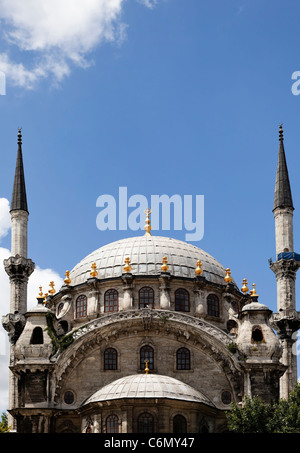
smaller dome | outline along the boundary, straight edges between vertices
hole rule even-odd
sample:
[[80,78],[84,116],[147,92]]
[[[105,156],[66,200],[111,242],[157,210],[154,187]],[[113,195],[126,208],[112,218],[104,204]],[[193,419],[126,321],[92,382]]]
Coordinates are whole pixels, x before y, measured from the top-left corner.
[[174,378],[168,376],[155,374],[138,374],[136,375],[132,375],[121,378],[103,387],[97,391],[84,402],[84,405],[103,401],[127,398],[165,398],[202,403],[209,405],[214,407],[213,403],[203,394],[190,386]]
[[242,312],[247,311],[271,311],[268,306],[265,305],[258,302],[252,302],[246,305],[242,308]]

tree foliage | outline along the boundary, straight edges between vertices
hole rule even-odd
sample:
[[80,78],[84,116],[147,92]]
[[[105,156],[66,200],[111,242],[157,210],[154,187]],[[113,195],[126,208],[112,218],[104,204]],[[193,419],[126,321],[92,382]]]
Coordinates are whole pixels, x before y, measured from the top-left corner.
[[298,382],[294,389],[290,394],[288,400],[282,399],[277,403],[272,406],[263,402],[256,396],[251,399],[247,396],[245,397],[242,408],[235,403],[232,404],[232,409],[227,415],[228,427],[229,431],[237,433],[300,433],[300,385]]
[[8,418],[7,413],[5,413],[3,412],[1,417],[0,426],[0,433],[8,433],[10,431],[10,427],[8,425]]

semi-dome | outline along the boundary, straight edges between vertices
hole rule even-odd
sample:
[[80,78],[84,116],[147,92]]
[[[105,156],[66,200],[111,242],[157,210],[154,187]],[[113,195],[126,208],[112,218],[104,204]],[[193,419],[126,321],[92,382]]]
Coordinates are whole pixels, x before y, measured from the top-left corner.
[[162,258],[167,257],[169,267],[168,271],[172,276],[192,278],[196,277],[195,270],[198,260],[202,261],[203,276],[209,281],[224,285],[225,268],[213,257],[201,249],[193,245],[173,238],[157,236],[142,236],[122,239],[106,245],[94,251],[77,264],[70,273],[71,282],[71,286],[83,283],[90,278],[91,264],[96,263],[98,274],[98,278],[105,278],[120,277],[124,272],[123,268],[124,266],[125,258],[129,257],[133,275],[159,275],[161,272]]
[[136,374],[123,377],[108,384],[97,391],[85,401],[83,405],[111,400],[134,398],[164,398],[201,403],[215,407],[214,405],[207,397],[197,390],[183,382],[169,376],[156,374]]

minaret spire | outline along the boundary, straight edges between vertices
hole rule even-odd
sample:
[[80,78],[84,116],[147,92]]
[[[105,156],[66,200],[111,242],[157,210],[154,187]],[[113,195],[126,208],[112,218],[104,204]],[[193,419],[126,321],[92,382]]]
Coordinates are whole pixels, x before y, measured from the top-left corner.
[[17,156],[15,173],[13,189],[11,205],[11,211],[18,210],[26,211],[28,213],[27,199],[26,192],[24,172],[22,150],[22,137],[21,130],[19,127],[18,134],[18,149]]
[[294,210],[288,172],[284,147],[283,131],[282,124],[279,127],[279,145],[278,160],[276,180],[275,186],[274,201],[273,211],[278,208],[290,208]]

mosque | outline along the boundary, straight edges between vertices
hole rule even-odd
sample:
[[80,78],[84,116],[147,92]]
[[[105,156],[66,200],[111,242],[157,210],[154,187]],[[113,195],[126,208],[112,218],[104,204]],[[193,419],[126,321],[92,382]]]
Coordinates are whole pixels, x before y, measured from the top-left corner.
[[275,222],[276,260],[269,263],[277,282],[277,313],[273,313],[259,298],[255,286],[249,289],[245,278],[240,289],[231,276],[231,271],[206,252],[195,246],[173,238],[156,236],[151,233],[150,209],[146,211],[145,233],[107,244],[85,257],[70,271],[66,272],[63,286],[57,291],[54,282],[50,282],[48,293],[39,292],[35,308],[27,310],[27,283],[36,265],[27,255],[28,211],[22,153],[22,136],[19,130],[17,158],[11,205],[11,256],[3,262],[10,281],[10,312],[2,318],[2,323],[9,336],[10,346],[9,383],[9,419],[14,431],[21,433],[226,433],[226,413],[233,401],[240,403],[246,395],[259,397],[267,403],[276,402],[279,397],[286,398],[298,379],[296,357],[292,352],[295,333],[300,327],[300,312],[296,311],[295,288],[296,273],[300,265],[300,256],[293,251],[293,204],[284,147],[283,132],[280,125],[278,162],[273,209]]

